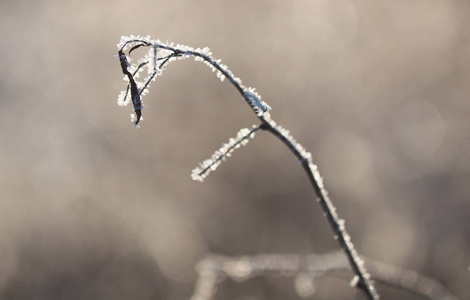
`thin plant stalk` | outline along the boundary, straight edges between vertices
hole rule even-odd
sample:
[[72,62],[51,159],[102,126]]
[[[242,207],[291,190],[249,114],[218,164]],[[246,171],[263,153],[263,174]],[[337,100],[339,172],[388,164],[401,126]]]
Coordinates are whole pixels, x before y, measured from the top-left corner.
[[[227,78],[253,110],[260,122],[259,128],[271,133],[283,143],[295,156],[299,161],[307,175],[324,214],[334,234],[347,258],[355,277],[356,287],[364,292],[367,298],[373,300],[380,299],[378,294],[367,270],[364,261],[358,253],[346,229],[344,221],[337,214],[336,209],[328,195],[317,167],[312,161],[311,154],[299,143],[293,137],[289,132],[273,120],[269,112],[270,108],[253,89],[243,86],[240,79],[235,77],[227,67],[211,57],[208,51],[199,51],[186,46],[175,46],[166,44],[146,38],[135,37],[131,37],[123,40],[118,45],[120,62],[123,72],[128,78],[131,87],[132,101],[137,116],[134,120],[136,125],[140,122],[142,108],[141,97],[158,73],[171,61],[182,58],[192,57],[207,64],[216,72],[218,77],[222,79]],[[152,57],[148,60],[153,62],[153,72],[148,78],[141,89],[136,90],[136,85],[133,74],[127,69],[129,65],[124,50],[130,44],[135,44],[128,53],[139,47],[153,47],[153,54],[162,49],[167,52],[165,58]]]

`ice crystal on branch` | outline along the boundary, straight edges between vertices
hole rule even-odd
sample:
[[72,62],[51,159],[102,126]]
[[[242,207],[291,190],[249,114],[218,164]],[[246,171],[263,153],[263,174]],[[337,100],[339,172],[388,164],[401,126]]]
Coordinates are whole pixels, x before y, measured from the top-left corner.
[[256,93],[254,89],[250,88],[244,92],[244,96],[247,100],[249,104],[258,116],[260,116],[272,109],[271,108],[267,103],[261,100],[261,96]]

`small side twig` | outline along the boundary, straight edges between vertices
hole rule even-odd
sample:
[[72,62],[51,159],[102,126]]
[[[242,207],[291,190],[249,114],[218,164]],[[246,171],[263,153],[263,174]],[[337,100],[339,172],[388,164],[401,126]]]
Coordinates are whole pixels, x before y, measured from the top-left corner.
[[246,145],[250,139],[252,139],[257,131],[262,128],[260,126],[254,126],[251,130],[244,128],[240,130],[235,138],[230,138],[229,142],[225,144],[218,150],[208,159],[204,161],[197,167],[192,171],[192,179],[199,181],[203,181],[205,177],[207,177],[210,172],[215,170],[221,163],[222,161],[231,156],[231,153],[242,145]]

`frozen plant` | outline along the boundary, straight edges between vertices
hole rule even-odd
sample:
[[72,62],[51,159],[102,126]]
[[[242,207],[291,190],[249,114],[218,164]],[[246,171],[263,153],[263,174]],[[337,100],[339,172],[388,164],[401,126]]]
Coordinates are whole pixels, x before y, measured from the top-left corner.
[[[316,195],[315,196],[321,207],[334,234],[346,256],[349,264],[355,277],[353,286],[363,291],[368,299],[380,299],[378,294],[367,270],[364,261],[357,252],[346,229],[344,220],[340,219],[333,204],[328,195],[317,167],[313,162],[311,155],[301,144],[296,141],[289,131],[276,123],[271,117],[269,112],[271,108],[254,89],[243,85],[241,80],[234,75],[221,61],[213,58],[209,48],[195,49],[191,47],[169,43],[164,43],[159,40],[154,40],[149,37],[131,36],[122,38],[117,45],[119,61],[127,83],[127,88],[121,92],[118,98],[118,105],[126,105],[132,102],[134,113],[130,116],[136,127],[142,119],[142,97],[147,94],[151,82],[161,75],[168,63],[179,59],[192,58],[205,64],[211,68],[221,80],[227,79],[238,91],[259,119],[260,123],[251,129],[243,129],[232,139],[192,172],[192,179],[201,181],[224,160],[231,155],[234,150],[248,141],[260,129],[274,135],[287,146],[300,162],[307,175]],[[149,48],[144,57],[131,64],[130,54],[140,47]],[[146,68],[148,74],[140,81],[140,75]],[[212,285],[209,281],[203,284]]]

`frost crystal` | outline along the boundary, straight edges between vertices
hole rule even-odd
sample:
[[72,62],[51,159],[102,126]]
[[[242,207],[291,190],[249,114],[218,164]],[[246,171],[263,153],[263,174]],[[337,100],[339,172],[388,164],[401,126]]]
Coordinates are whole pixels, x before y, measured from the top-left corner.
[[296,140],[290,133],[291,132],[280,125],[279,125],[273,122],[273,124],[282,136],[290,142],[291,146],[290,146],[294,152],[298,152],[298,154],[303,158],[301,159],[306,159],[314,175],[317,174],[319,175],[317,167],[312,163],[311,162],[311,153],[309,152],[299,143]]
[[230,138],[228,143],[222,145],[220,149],[215,151],[210,158],[204,161],[197,167],[193,169],[191,177],[194,180],[202,182],[208,175],[212,171],[216,170],[219,165],[229,157],[230,157],[235,150],[236,149],[243,145],[245,145],[254,137],[255,133],[259,128],[259,126],[253,126],[251,130],[244,128],[240,130],[235,138]]
[[130,103],[130,99],[129,94],[127,91],[121,91],[119,95],[118,96],[117,102],[119,106],[124,106],[129,104]]
[[[136,123],[137,119],[137,118],[136,114],[132,114],[134,113],[130,114],[131,120],[131,122],[135,124],[136,128],[137,128],[141,127]],[[143,121],[143,120],[142,116],[139,121]]]
[[157,53],[158,48],[154,46],[148,50],[148,52],[145,58],[148,63],[147,71],[150,75],[158,71],[156,70],[159,69],[157,65],[157,57],[158,57]]
[[266,102],[262,101],[260,95],[256,93],[254,89],[250,88],[244,92],[244,97],[248,102],[249,104],[258,116],[260,116],[272,109],[271,108]]
[[225,77],[225,75],[220,71],[217,72],[217,77],[222,81],[224,81]]

